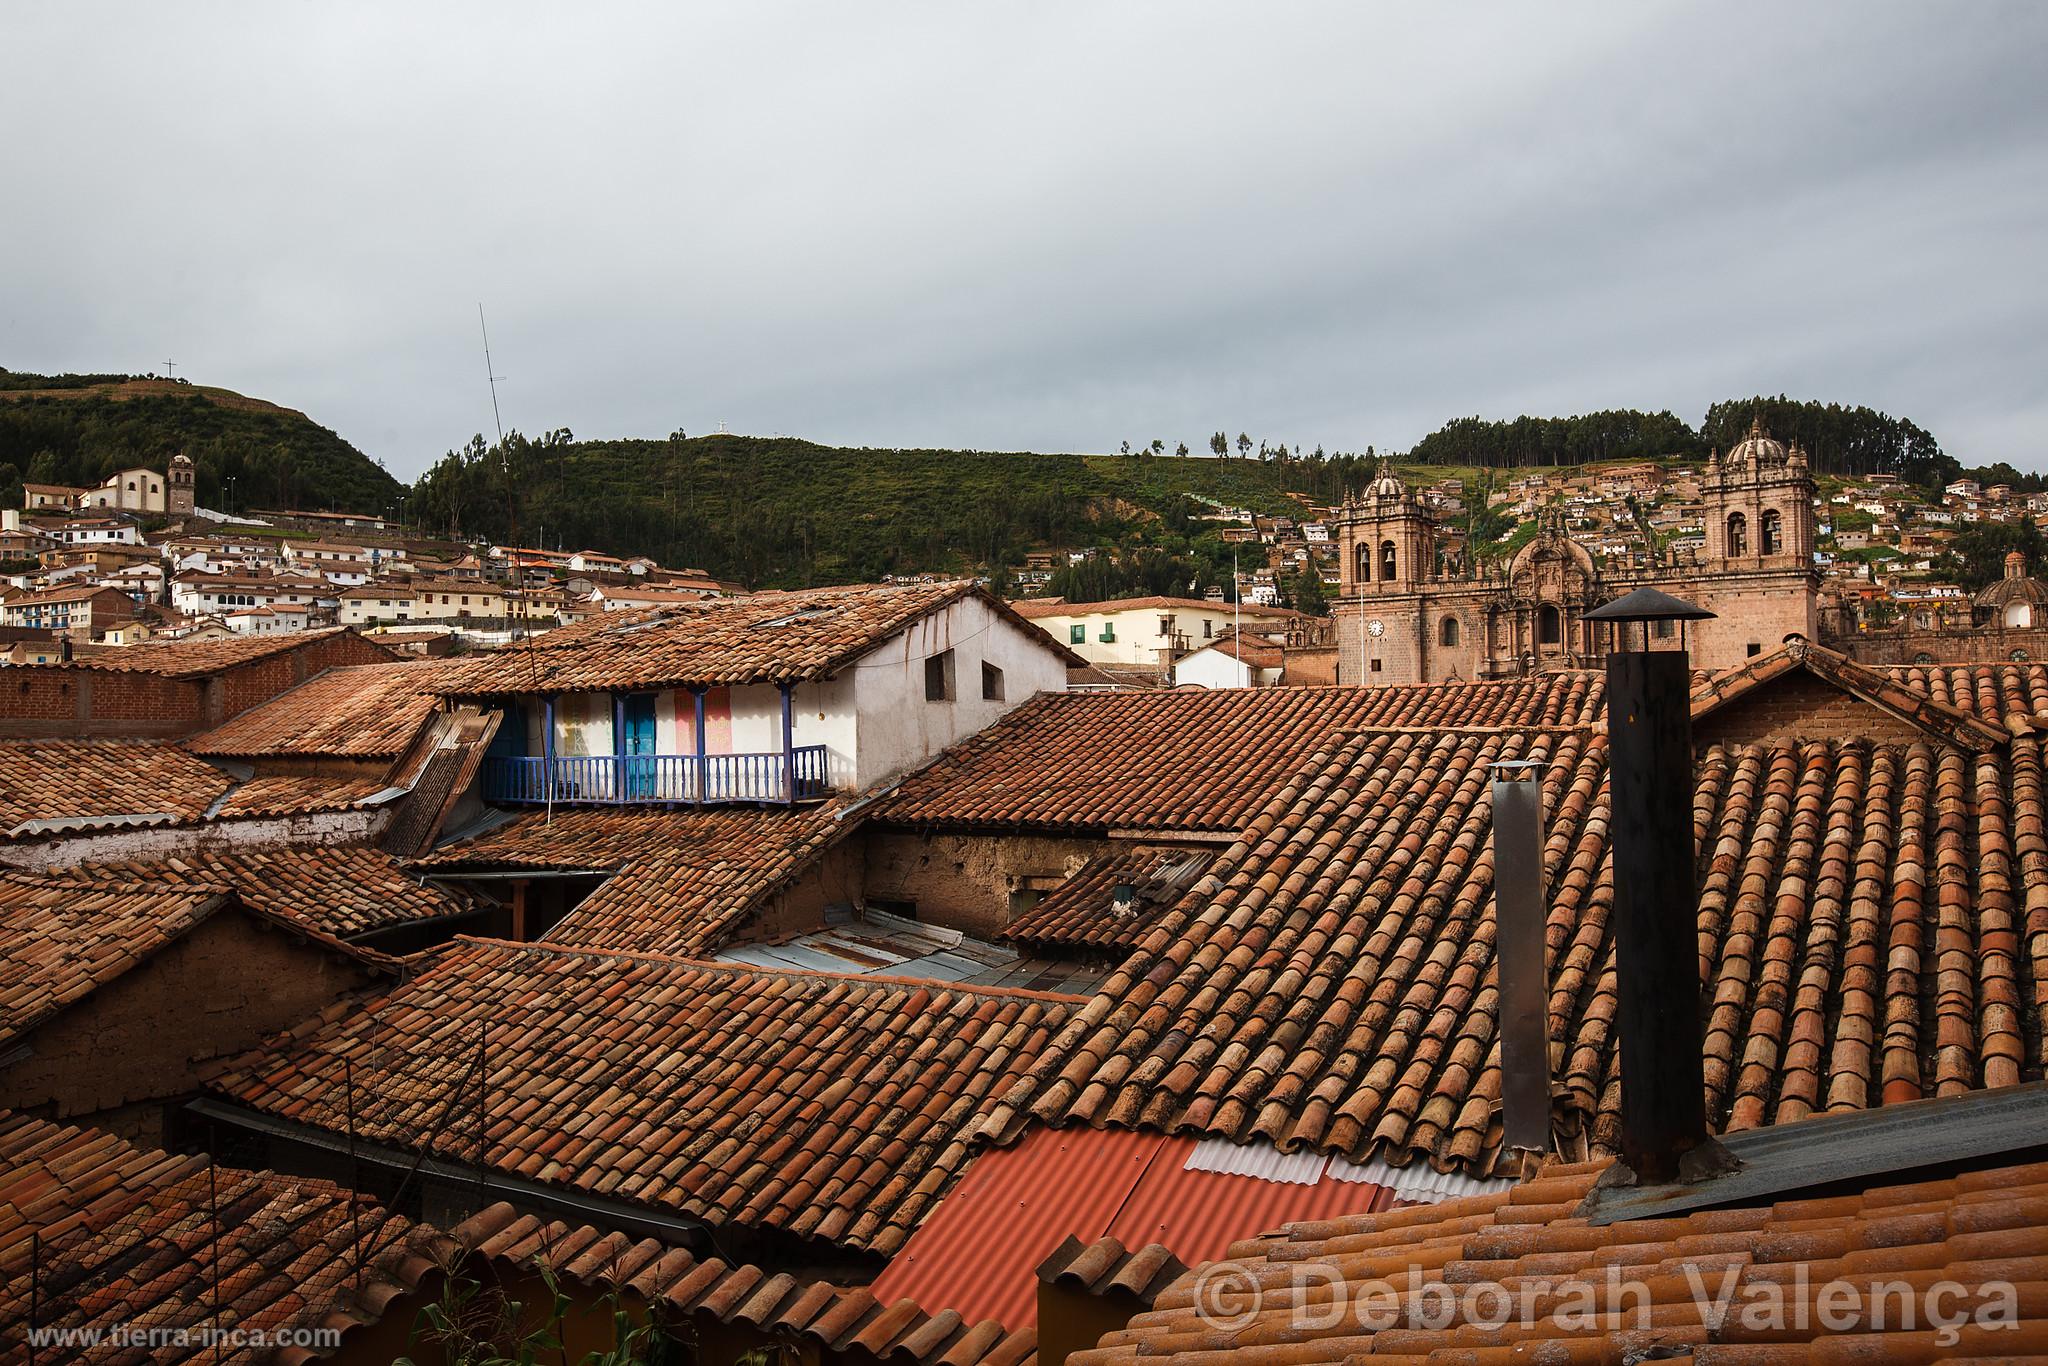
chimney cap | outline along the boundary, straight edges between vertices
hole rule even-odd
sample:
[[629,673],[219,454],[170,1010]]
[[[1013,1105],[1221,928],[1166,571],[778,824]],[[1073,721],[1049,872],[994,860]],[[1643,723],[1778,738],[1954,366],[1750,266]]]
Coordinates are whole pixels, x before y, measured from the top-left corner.
[[1718,614],[1652,588],[1644,587],[1584,614],[1585,621],[1642,622],[1662,620],[1695,620],[1714,619]]

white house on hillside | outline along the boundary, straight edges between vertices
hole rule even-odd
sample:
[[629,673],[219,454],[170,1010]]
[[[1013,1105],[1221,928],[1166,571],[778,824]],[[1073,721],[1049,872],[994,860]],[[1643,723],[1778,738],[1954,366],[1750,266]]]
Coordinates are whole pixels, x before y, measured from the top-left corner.
[[1158,596],[1074,604],[1061,599],[1022,600],[1012,604],[1019,614],[1093,664],[1166,667],[1181,655],[1222,637],[1240,622],[1245,633],[1270,632],[1281,635],[1292,613],[1280,608]]

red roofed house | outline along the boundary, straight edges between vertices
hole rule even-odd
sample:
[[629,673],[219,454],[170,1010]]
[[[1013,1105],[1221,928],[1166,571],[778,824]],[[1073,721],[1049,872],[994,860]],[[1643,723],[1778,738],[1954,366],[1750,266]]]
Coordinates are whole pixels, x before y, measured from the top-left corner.
[[444,688],[448,695],[493,700],[505,711],[486,772],[487,800],[510,804],[791,802],[870,788],[982,728],[1039,693],[1064,691],[1073,656],[972,583],[855,587],[766,594],[599,615],[521,647],[478,659]]

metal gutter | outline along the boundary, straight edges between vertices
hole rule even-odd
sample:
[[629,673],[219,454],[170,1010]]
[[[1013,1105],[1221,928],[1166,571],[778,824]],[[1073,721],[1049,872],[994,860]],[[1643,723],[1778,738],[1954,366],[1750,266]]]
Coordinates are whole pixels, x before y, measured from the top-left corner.
[[[450,1162],[358,1138],[352,1149],[345,1135],[284,1120],[226,1102],[203,1097],[187,1102],[183,1109],[190,1116],[383,1169],[401,1175],[410,1172],[568,1220],[685,1245],[696,1255],[719,1255],[712,1225],[686,1216],[657,1213],[643,1206],[618,1203],[464,1164]],[[478,1210],[494,1201],[480,1198]]]

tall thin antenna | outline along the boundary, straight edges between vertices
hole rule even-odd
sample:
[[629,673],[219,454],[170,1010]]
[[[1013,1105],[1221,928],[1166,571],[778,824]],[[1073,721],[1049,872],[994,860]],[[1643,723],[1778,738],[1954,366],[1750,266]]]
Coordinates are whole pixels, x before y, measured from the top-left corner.
[[493,404],[494,421],[501,449],[504,442],[504,434],[495,387],[497,379],[502,378],[495,375],[489,349],[487,328],[485,321],[483,305],[479,302],[479,320],[486,363],[487,376]]

